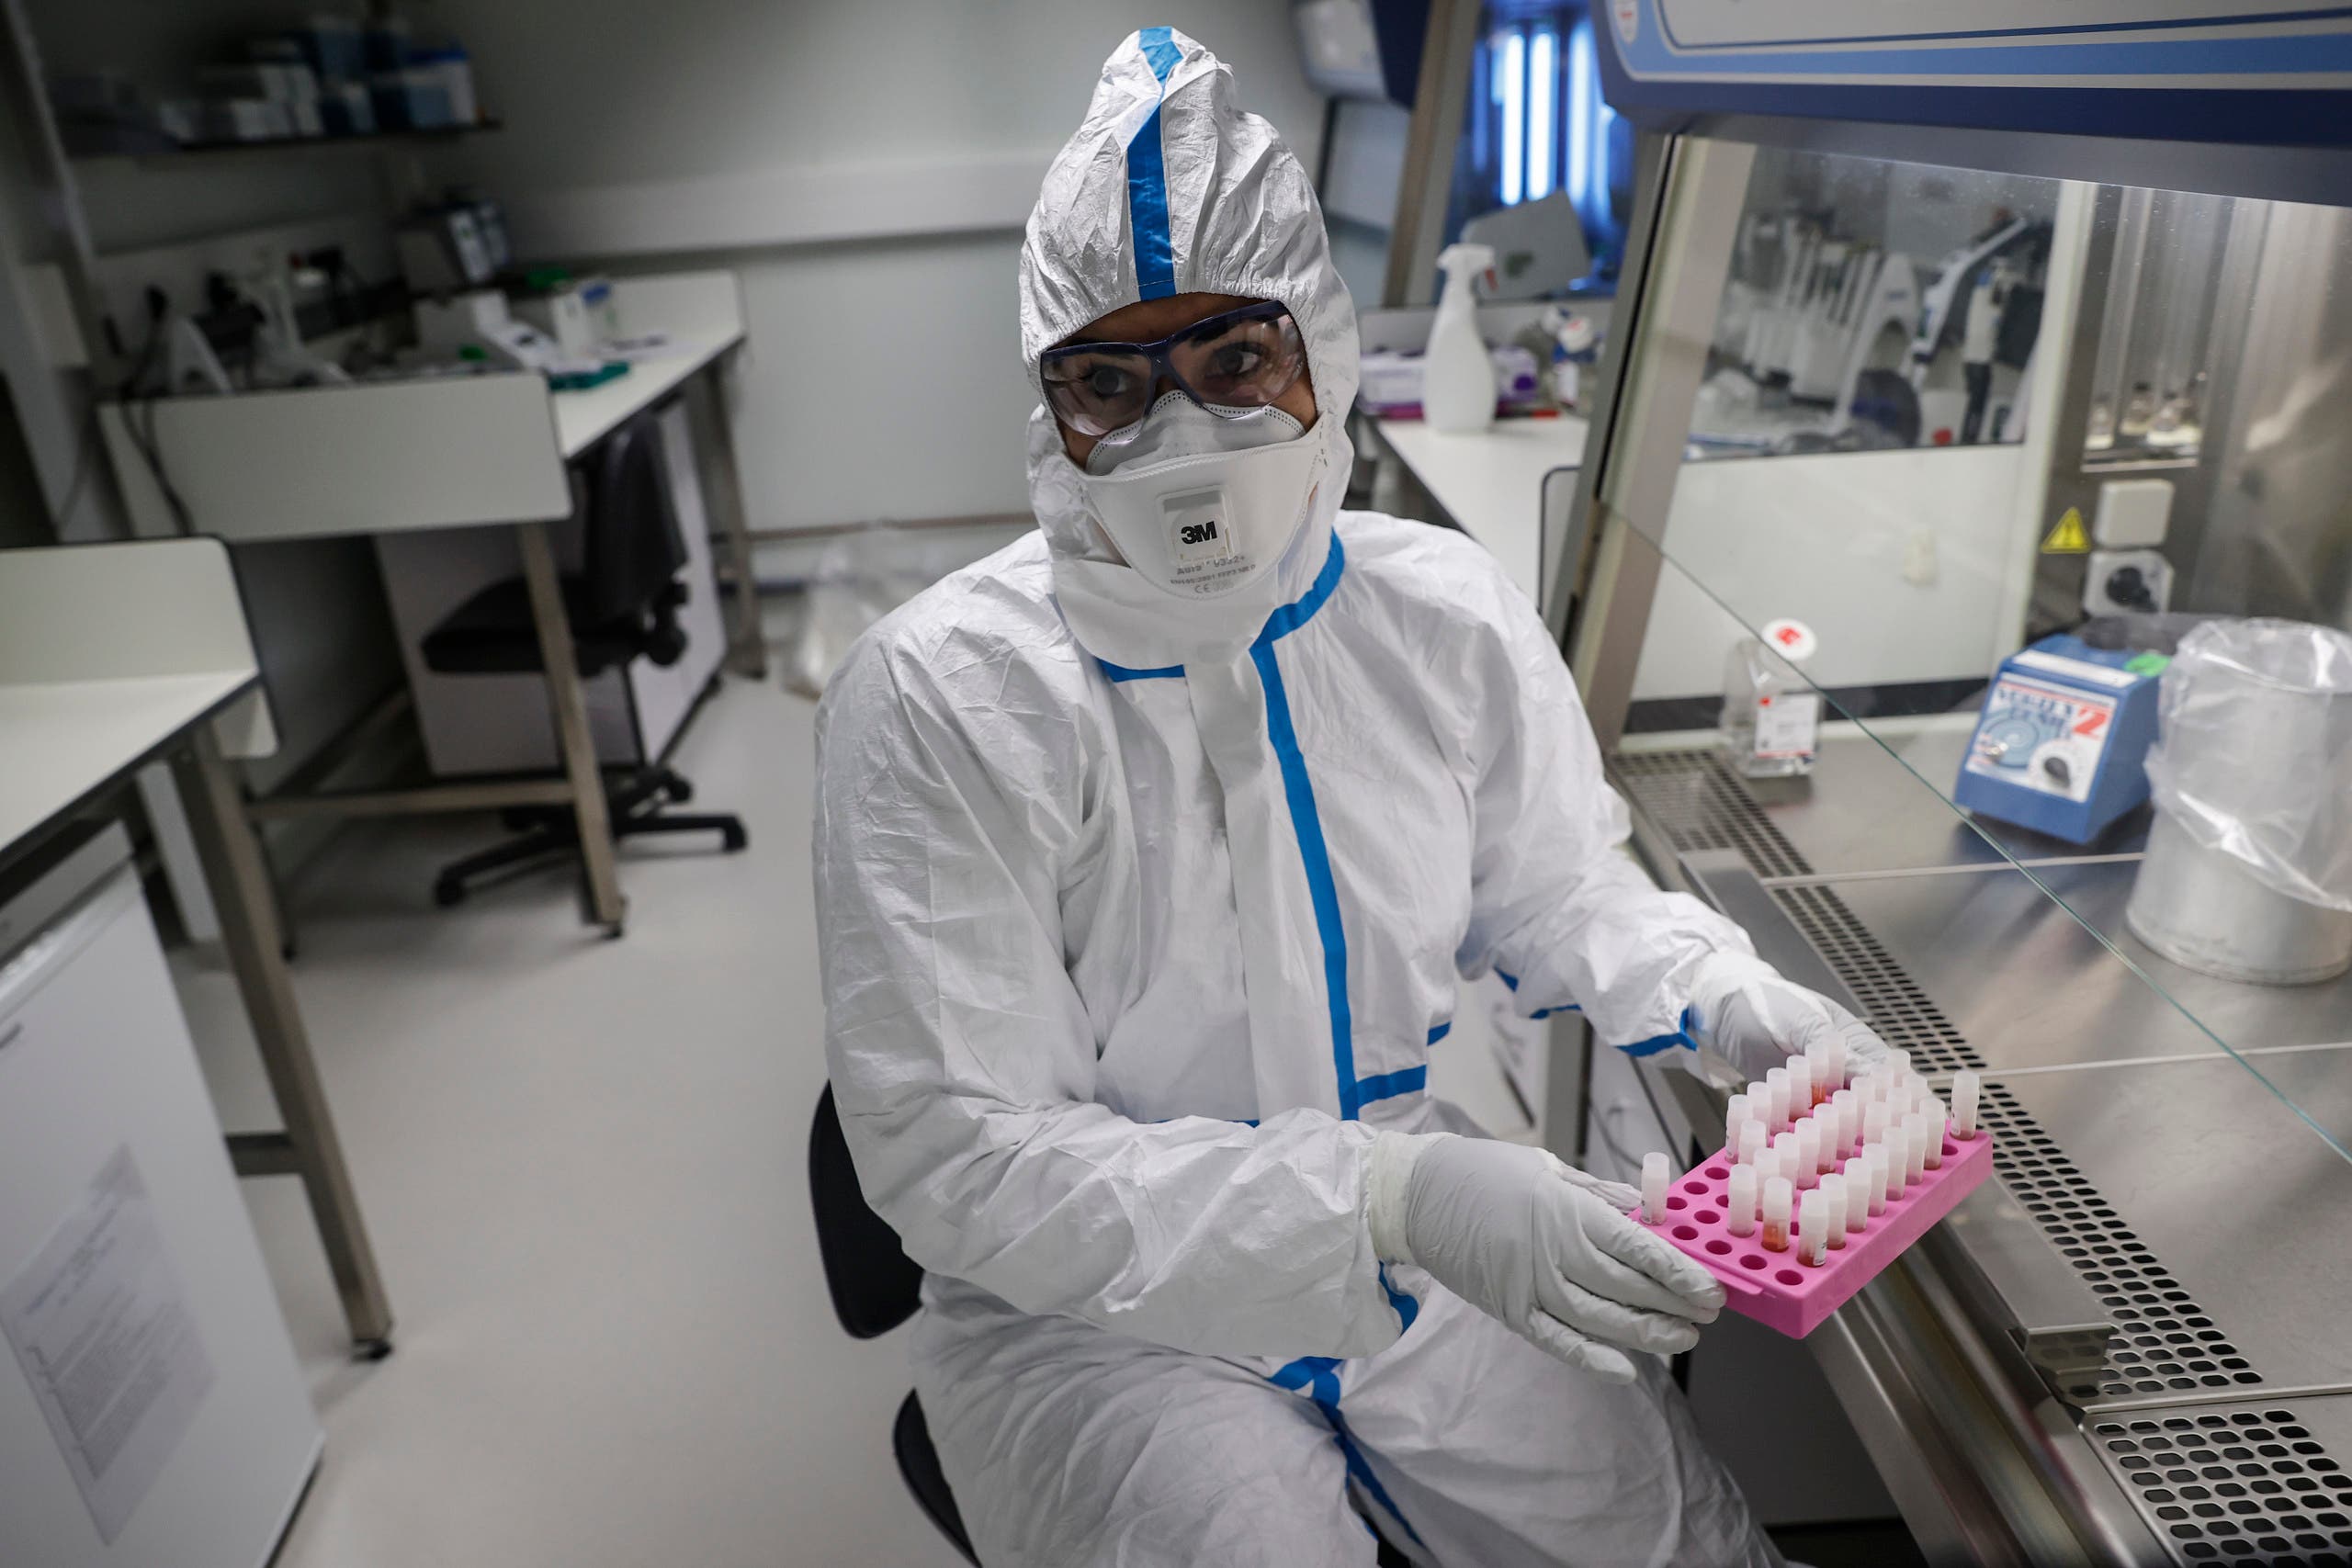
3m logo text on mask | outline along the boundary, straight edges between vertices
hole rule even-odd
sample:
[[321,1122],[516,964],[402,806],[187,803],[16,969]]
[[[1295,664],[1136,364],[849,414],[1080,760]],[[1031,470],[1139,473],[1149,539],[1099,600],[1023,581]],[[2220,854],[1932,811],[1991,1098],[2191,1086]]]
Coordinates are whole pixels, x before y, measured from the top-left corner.
[[1174,562],[1181,570],[1229,560],[1235,552],[1222,492],[1213,490],[1204,494],[1177,498],[1167,508]]

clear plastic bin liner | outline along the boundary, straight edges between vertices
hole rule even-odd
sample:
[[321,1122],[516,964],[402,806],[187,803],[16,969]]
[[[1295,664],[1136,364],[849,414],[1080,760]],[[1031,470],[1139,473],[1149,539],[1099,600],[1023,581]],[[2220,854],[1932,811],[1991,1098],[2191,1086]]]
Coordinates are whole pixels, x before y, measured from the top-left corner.
[[2211,621],[2186,633],[2161,684],[2161,739],[2147,755],[2147,769],[2155,805],[2199,844],[2235,858],[2260,882],[2284,896],[2324,908],[2352,911],[2352,633],[2289,620],[2250,619]]
[[1027,520],[1009,520],[958,526],[897,527],[881,522],[863,526],[827,544],[806,581],[803,615],[781,672],[786,686],[808,695],[818,696],[851,646],[868,626],[944,576],[989,554],[1029,531]]

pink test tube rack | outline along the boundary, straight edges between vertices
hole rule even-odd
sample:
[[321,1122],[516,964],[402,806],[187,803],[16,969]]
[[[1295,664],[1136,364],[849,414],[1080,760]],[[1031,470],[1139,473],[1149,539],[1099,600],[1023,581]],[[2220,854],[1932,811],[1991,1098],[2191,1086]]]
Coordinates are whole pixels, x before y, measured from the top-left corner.
[[[1992,1139],[1981,1123],[1973,1138],[1962,1140],[1945,1127],[1940,1168],[1925,1171],[1858,1233],[1849,1231],[1843,1247],[1830,1249],[1826,1262],[1816,1267],[1801,1262],[1792,1223],[1789,1250],[1777,1252],[1763,1247],[1761,1223],[1747,1236],[1732,1235],[1725,1219],[1732,1151],[1719,1151],[1670,1185],[1662,1223],[1641,1222],[1705,1267],[1725,1288],[1727,1309],[1801,1339],[1941,1219],[1992,1173]],[[1841,1162],[1839,1169],[1860,1166],[1859,1159]]]

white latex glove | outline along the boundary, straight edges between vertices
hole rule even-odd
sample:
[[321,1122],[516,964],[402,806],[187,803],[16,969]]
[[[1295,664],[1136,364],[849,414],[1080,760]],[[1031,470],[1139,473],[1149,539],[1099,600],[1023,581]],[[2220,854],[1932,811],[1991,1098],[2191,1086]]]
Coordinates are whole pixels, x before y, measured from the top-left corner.
[[1617,1347],[1668,1354],[1690,1349],[1697,1341],[1696,1325],[1714,1320],[1724,1300],[1723,1289],[1703,1268],[1625,1216],[1639,1201],[1634,1189],[1592,1178],[1540,1149],[1460,1135],[1382,1134],[1373,1146],[1368,1213],[1375,1251],[1385,1261],[1412,1264],[1561,1361],[1612,1382],[1632,1382],[1635,1366]]
[[1753,1082],[1791,1055],[1803,1054],[1813,1042],[1834,1035],[1843,1038],[1850,1072],[1883,1066],[1888,1047],[1865,1023],[1827,998],[1784,979],[1773,967],[1748,954],[1725,950],[1713,953],[1702,962],[1693,977],[1690,997],[1691,1036],[1698,1044],[1714,1049]]

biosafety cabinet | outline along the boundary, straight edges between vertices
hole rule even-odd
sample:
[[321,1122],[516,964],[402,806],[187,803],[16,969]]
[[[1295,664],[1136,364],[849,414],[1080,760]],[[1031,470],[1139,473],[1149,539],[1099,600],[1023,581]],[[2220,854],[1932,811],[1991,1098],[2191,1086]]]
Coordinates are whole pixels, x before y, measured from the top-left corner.
[[[1566,554],[1546,602],[1652,870],[1735,918],[1786,973],[1848,1001],[1932,1077],[1981,1072],[1999,1178],[1804,1342],[1871,1465],[1932,1561],[1960,1563],[2352,1562],[2352,1345],[2341,1305],[2352,1269],[2352,26],[2335,6],[2105,0],[2057,13],[2005,0],[1924,16],[1853,0],[1613,0],[1594,20],[1609,103],[1641,129],[1630,237]],[[1586,1053],[1592,1102],[1573,1151],[1597,1156],[1645,1131],[1687,1161],[1720,1144],[1725,1087]]]

